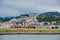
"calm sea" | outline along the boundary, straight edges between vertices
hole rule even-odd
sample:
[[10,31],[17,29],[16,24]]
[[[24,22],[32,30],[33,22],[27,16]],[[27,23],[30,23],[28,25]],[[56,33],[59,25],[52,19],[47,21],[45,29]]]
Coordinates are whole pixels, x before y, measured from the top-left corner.
[[0,40],[60,40],[60,35],[0,35]]

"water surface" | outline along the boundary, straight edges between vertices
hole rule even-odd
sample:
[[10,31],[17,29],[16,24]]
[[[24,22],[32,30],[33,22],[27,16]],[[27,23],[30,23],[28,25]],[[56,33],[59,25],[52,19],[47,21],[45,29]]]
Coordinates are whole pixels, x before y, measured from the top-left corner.
[[60,35],[0,35],[0,40],[60,40]]

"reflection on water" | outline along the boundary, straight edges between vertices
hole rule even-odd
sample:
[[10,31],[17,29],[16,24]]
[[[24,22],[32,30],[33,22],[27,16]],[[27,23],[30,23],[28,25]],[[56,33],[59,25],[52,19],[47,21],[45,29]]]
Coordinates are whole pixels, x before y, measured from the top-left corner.
[[60,40],[60,35],[0,35],[0,40]]

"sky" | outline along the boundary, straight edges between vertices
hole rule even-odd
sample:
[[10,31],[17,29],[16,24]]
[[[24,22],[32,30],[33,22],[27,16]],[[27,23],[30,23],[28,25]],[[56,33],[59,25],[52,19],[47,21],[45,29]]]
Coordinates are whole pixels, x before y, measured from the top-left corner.
[[46,12],[51,12],[52,11],[53,12],[58,11],[56,12],[60,12],[60,3],[59,5],[60,1],[60,0],[0,0],[0,17],[13,16],[17,16],[23,14],[32,12],[33,14],[33,12],[36,13],[41,13],[39,14]]

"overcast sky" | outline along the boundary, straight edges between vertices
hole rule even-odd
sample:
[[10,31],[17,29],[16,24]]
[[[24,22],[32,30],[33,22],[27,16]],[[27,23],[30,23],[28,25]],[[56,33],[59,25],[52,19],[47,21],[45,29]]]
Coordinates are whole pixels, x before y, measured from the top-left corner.
[[6,16],[15,16],[26,13],[33,12],[38,13],[49,12],[51,11],[56,12],[54,11],[60,12],[60,3],[59,5],[60,1],[58,0],[0,0],[0,16],[3,16],[1,17]]

